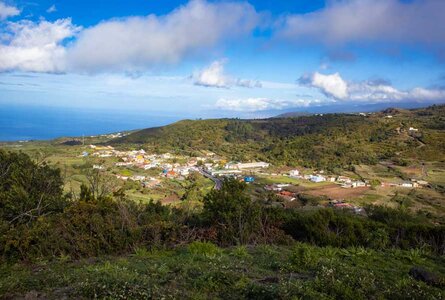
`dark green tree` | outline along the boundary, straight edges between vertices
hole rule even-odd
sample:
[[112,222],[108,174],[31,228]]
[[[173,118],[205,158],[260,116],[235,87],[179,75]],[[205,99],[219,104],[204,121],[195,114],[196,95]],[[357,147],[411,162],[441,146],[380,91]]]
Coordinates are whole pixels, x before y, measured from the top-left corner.
[[51,167],[44,163],[39,164],[31,160],[29,156],[23,153],[17,153],[7,152],[0,150],[0,218],[9,223],[29,223],[44,215],[62,211],[68,201],[63,194],[63,181],[59,169]]
[[217,228],[220,240],[224,244],[245,244],[250,242],[254,239],[260,228],[261,223],[260,218],[260,206],[252,201],[246,192],[246,184],[233,179],[228,179],[224,181],[221,189],[211,191],[204,199],[204,216],[211,224]]

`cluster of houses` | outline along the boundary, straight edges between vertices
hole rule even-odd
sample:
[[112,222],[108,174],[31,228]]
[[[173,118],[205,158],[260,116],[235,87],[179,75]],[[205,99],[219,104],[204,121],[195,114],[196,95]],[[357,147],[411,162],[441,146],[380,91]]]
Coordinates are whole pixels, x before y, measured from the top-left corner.
[[188,159],[185,164],[175,163],[174,160],[180,158],[169,153],[161,154],[149,154],[143,149],[138,150],[122,151],[115,150],[111,146],[101,147],[90,145],[90,147],[96,151],[91,155],[102,158],[115,157],[119,158],[119,161],[115,163],[115,166],[120,167],[133,167],[145,170],[159,168],[163,170],[162,175],[166,177],[172,177],[187,176],[192,171],[197,171],[196,167],[199,160],[205,160],[206,158],[201,157]]
[[[331,182],[335,183],[340,184],[342,188],[350,188],[369,187],[370,185],[369,180],[358,180],[352,179],[346,176],[327,176],[322,173],[314,174],[300,175],[300,172],[297,170],[291,170],[288,176],[292,178],[305,179],[316,183],[323,182]],[[413,179],[400,183],[388,183],[384,182],[380,184],[383,187],[394,187],[415,188],[424,187],[429,185],[428,181]]]
[[382,182],[381,185],[383,187],[395,187],[410,188],[414,188],[425,187],[429,185],[429,183],[428,182],[423,180],[412,179],[409,181],[405,181],[401,183],[394,183]]
[[133,181],[137,181],[141,183],[143,187],[150,188],[161,185],[161,181],[159,179],[152,177],[147,176],[139,175],[130,176],[116,175],[117,178],[125,181],[129,180]]
[[204,168],[205,168],[207,172],[213,176],[232,177],[241,177],[242,173],[247,171],[252,172],[256,172],[262,169],[268,168],[271,164],[264,162],[248,162],[244,163],[240,162],[229,162],[221,168],[221,164],[204,164]]
[[[192,172],[198,172],[203,169],[213,176],[241,176],[242,172],[254,168],[265,168],[270,165],[264,162],[254,163],[232,163],[226,164],[226,162],[211,152],[205,152],[203,157],[191,157],[179,156],[168,153],[160,154],[151,154],[142,149],[138,150],[122,151],[117,150],[110,146],[103,146],[89,145],[92,153],[91,156],[103,158],[118,158],[119,161],[114,164],[117,167],[130,168],[138,168],[143,170],[160,169],[159,178],[165,178],[183,180]],[[116,175],[119,179],[137,181],[141,182],[144,187],[152,187],[160,184],[160,180],[156,178],[139,175],[130,176]],[[103,169],[104,167],[100,165],[94,165],[93,168],[98,169]],[[253,182],[253,177],[248,179],[244,178],[245,182]],[[81,156],[88,156],[90,153],[85,151]]]
[[309,174],[301,175],[298,170],[291,170],[288,176],[292,178],[301,179],[305,179],[316,183],[325,182],[331,182],[339,184],[344,188],[350,188],[365,187],[370,185],[367,181],[355,180],[345,176],[328,176],[323,174],[323,170],[316,174]]

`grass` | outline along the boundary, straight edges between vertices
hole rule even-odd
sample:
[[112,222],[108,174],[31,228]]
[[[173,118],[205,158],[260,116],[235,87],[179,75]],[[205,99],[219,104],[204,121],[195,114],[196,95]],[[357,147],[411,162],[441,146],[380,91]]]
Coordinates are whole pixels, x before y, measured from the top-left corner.
[[36,294],[46,298],[109,298],[138,299],[242,299],[333,299],[337,298],[348,299],[387,298],[438,299],[445,296],[444,290],[427,285],[410,277],[408,273],[412,265],[420,266],[443,277],[445,273],[445,261],[443,257],[433,257],[422,251],[409,251],[391,250],[383,252],[361,248],[340,249],[329,247],[315,247],[304,244],[283,247],[263,245],[252,247],[241,246],[228,249],[222,249],[210,243],[195,242],[189,245],[173,250],[162,250],[137,248],[133,254],[120,257],[107,257],[78,261],[71,261],[67,258],[58,258],[53,261],[30,264],[4,265],[0,266],[0,297],[7,298]]
[[161,199],[166,195],[162,194],[152,193],[146,195],[134,190],[129,190],[131,191],[127,191],[126,194],[130,200],[137,202],[148,203],[151,199],[155,201],[163,200]]

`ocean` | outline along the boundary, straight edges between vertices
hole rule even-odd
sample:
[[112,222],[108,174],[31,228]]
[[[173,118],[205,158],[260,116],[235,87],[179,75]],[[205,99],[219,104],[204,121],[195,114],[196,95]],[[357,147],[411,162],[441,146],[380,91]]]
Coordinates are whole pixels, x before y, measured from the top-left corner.
[[10,105],[0,104],[0,141],[42,140],[46,140],[61,137],[78,137],[83,135],[88,136],[129,130],[146,128],[167,125],[183,118],[180,117],[156,115],[151,113],[120,111],[114,110],[80,109],[16,105]]

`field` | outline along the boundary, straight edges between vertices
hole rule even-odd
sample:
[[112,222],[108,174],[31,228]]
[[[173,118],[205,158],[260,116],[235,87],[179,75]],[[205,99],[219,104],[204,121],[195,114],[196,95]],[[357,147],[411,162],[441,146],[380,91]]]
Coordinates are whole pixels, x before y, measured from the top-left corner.
[[341,186],[334,184],[330,184],[322,187],[314,188],[306,191],[306,193],[311,195],[318,196],[326,196],[332,199],[339,200],[354,200],[360,197],[366,193],[370,189],[369,187],[347,188],[342,188]]

